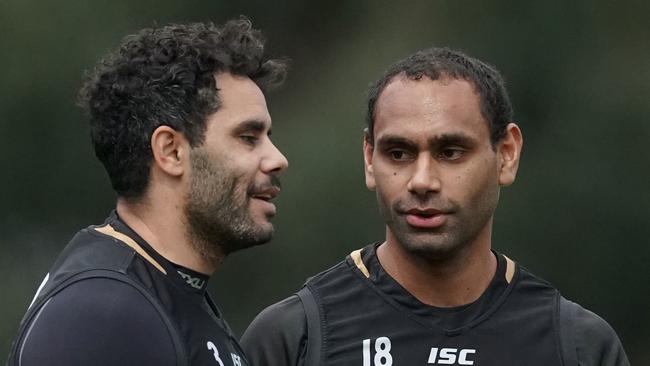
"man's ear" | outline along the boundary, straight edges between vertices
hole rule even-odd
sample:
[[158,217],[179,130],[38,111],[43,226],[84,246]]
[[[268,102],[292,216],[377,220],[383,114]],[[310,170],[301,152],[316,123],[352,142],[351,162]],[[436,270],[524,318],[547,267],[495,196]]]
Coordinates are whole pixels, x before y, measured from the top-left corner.
[[523,139],[521,131],[515,123],[509,123],[506,128],[506,135],[498,142],[497,149],[499,164],[499,184],[502,186],[507,186],[512,184],[515,180],[521,154],[523,143]]
[[367,127],[364,131],[363,146],[364,164],[364,168],[366,185],[369,190],[375,190],[376,186],[374,174],[373,169],[373,161],[374,143]]
[[185,169],[184,162],[189,156],[189,143],[183,134],[168,126],[163,125],[155,129],[151,137],[151,146],[154,164],[160,170],[172,176],[178,177],[182,175]]

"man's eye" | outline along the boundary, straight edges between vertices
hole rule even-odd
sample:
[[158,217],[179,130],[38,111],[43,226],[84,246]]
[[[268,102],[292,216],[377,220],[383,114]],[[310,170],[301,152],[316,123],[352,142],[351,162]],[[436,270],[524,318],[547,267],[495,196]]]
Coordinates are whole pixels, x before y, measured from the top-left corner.
[[241,135],[240,138],[241,139],[245,142],[251,144],[252,144],[256,143],[258,139],[256,136],[252,135]]
[[398,161],[403,161],[409,159],[410,155],[406,151],[402,150],[392,150],[388,152],[391,159]]
[[445,149],[439,152],[440,159],[441,158],[445,160],[456,160],[460,158],[464,155],[465,151],[466,150],[458,149],[453,149],[449,148],[451,149]]

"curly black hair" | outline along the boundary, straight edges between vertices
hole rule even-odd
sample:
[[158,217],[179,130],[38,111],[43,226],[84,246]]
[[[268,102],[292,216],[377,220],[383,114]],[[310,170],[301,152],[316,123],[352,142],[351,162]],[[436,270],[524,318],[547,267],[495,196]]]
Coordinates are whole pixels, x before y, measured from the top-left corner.
[[264,92],[279,85],[284,81],[288,63],[283,59],[270,59],[265,53],[264,40],[260,31],[253,29],[250,21],[243,17],[229,21],[220,27],[212,23],[173,24],[167,26],[144,29],[125,38],[118,50],[105,57],[87,77],[79,93],[79,104],[89,112],[91,137],[97,158],[102,162],[119,197],[131,200],[141,198],[147,187],[152,157],[150,141],[153,130],[162,125],[166,125],[184,134],[193,148],[204,142],[207,116],[217,111],[221,107],[214,73],[223,72],[250,77]]
[[381,93],[390,82],[398,75],[403,75],[412,80],[419,80],[424,76],[434,81],[444,77],[468,81],[474,88],[480,99],[480,107],[484,118],[488,121],[490,129],[490,138],[493,146],[505,135],[507,124],[513,120],[513,109],[502,76],[494,67],[458,51],[445,48],[431,48],[419,51],[401,60],[389,67],[381,78],[371,85],[368,95],[366,122],[368,126],[368,136],[370,144],[374,142],[374,124],[376,103]]

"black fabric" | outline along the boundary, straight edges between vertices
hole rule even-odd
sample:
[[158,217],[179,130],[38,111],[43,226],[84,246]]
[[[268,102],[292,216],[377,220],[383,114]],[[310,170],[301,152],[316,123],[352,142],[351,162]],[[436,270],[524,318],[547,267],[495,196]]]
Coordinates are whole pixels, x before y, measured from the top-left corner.
[[251,364],[257,366],[275,366],[310,365],[305,362],[308,347],[307,343],[308,331],[305,313],[300,300],[296,294],[277,303],[261,312],[255,320],[251,323],[241,339],[241,344]]
[[564,366],[579,366],[578,362],[577,349],[574,329],[575,327],[576,308],[575,304],[563,298],[559,298],[559,317],[560,339],[560,346],[562,350],[562,354],[564,355]]
[[176,356],[171,335],[155,309],[141,293],[123,282],[105,278],[93,278],[84,281],[76,282],[51,298],[41,309],[30,330],[21,349],[19,364],[27,366],[34,365],[161,365],[176,365]]
[[17,337],[12,346],[8,364],[25,366],[49,364],[56,365],[204,365],[247,366],[248,364],[236,339],[206,291],[208,277],[174,264],[160,255],[113,213],[101,227],[109,225],[116,231],[134,240],[153,260],[146,259],[123,242],[98,231],[98,227],[90,227],[79,232],[65,248],[49,272],[49,277],[25,315]]
[[[564,312],[571,315],[569,320],[562,321],[560,325],[562,339],[572,340],[576,349],[568,351],[574,354],[568,357],[574,357],[577,361],[577,365],[610,365],[614,366],[623,365],[629,365],[629,362],[619,339],[612,327],[602,318],[590,311],[575,303],[563,298],[560,307],[560,312]],[[567,362],[566,366],[572,365]]]
[[304,309],[307,322],[307,333],[310,341],[307,344],[305,355],[305,363],[312,365],[317,365],[321,363],[321,347],[319,346],[322,342],[322,337],[321,330],[324,325],[323,320],[320,315],[322,313],[319,309],[317,303],[308,287],[304,286],[297,294],[302,304],[303,309]]
[[497,260],[497,267],[495,275],[486,290],[476,301],[462,306],[443,308],[431,306],[421,302],[405,289],[386,272],[379,262],[376,253],[377,243],[366,247],[362,252],[362,258],[367,267],[371,277],[370,280],[379,291],[392,301],[430,325],[451,331],[462,327],[482,315],[487,307],[498,301],[508,286],[505,276],[506,270],[506,259],[501,255],[494,254]]
[[[510,283],[505,280],[505,260],[500,254],[497,273],[486,292],[474,303],[454,309],[438,309],[421,304],[384,272],[376,258],[373,245],[362,250],[362,258],[371,275],[367,279],[349,257],[338,265],[312,278],[307,284],[320,310],[318,318],[324,321],[321,333],[320,351],[323,358],[322,365],[423,365],[462,364],[482,366],[499,365],[571,365],[569,356],[573,352],[579,365],[625,366],[629,363],[615,333],[603,320],[572,303],[571,322],[561,322],[560,304],[563,299],[555,288],[518,266]],[[316,365],[305,360],[306,347],[303,338],[308,337],[309,346],[313,347],[312,340],[307,333],[306,314],[301,302],[295,295],[277,304],[271,306],[258,315],[242,338],[242,344],[248,355],[258,366],[303,365]],[[566,344],[564,335],[568,330],[575,338],[575,348],[565,351],[561,345]]]

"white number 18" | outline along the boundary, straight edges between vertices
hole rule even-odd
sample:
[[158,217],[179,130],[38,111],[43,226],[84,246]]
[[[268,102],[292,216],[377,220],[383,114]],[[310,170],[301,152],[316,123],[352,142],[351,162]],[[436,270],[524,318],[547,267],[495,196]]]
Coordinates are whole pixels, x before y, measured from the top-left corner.
[[374,364],[371,364],[371,352],[370,347],[371,343],[371,339],[363,339],[363,366],[392,366],[393,361],[392,356],[390,353],[391,347],[391,343],[389,337],[380,337],[375,340],[375,347]]

